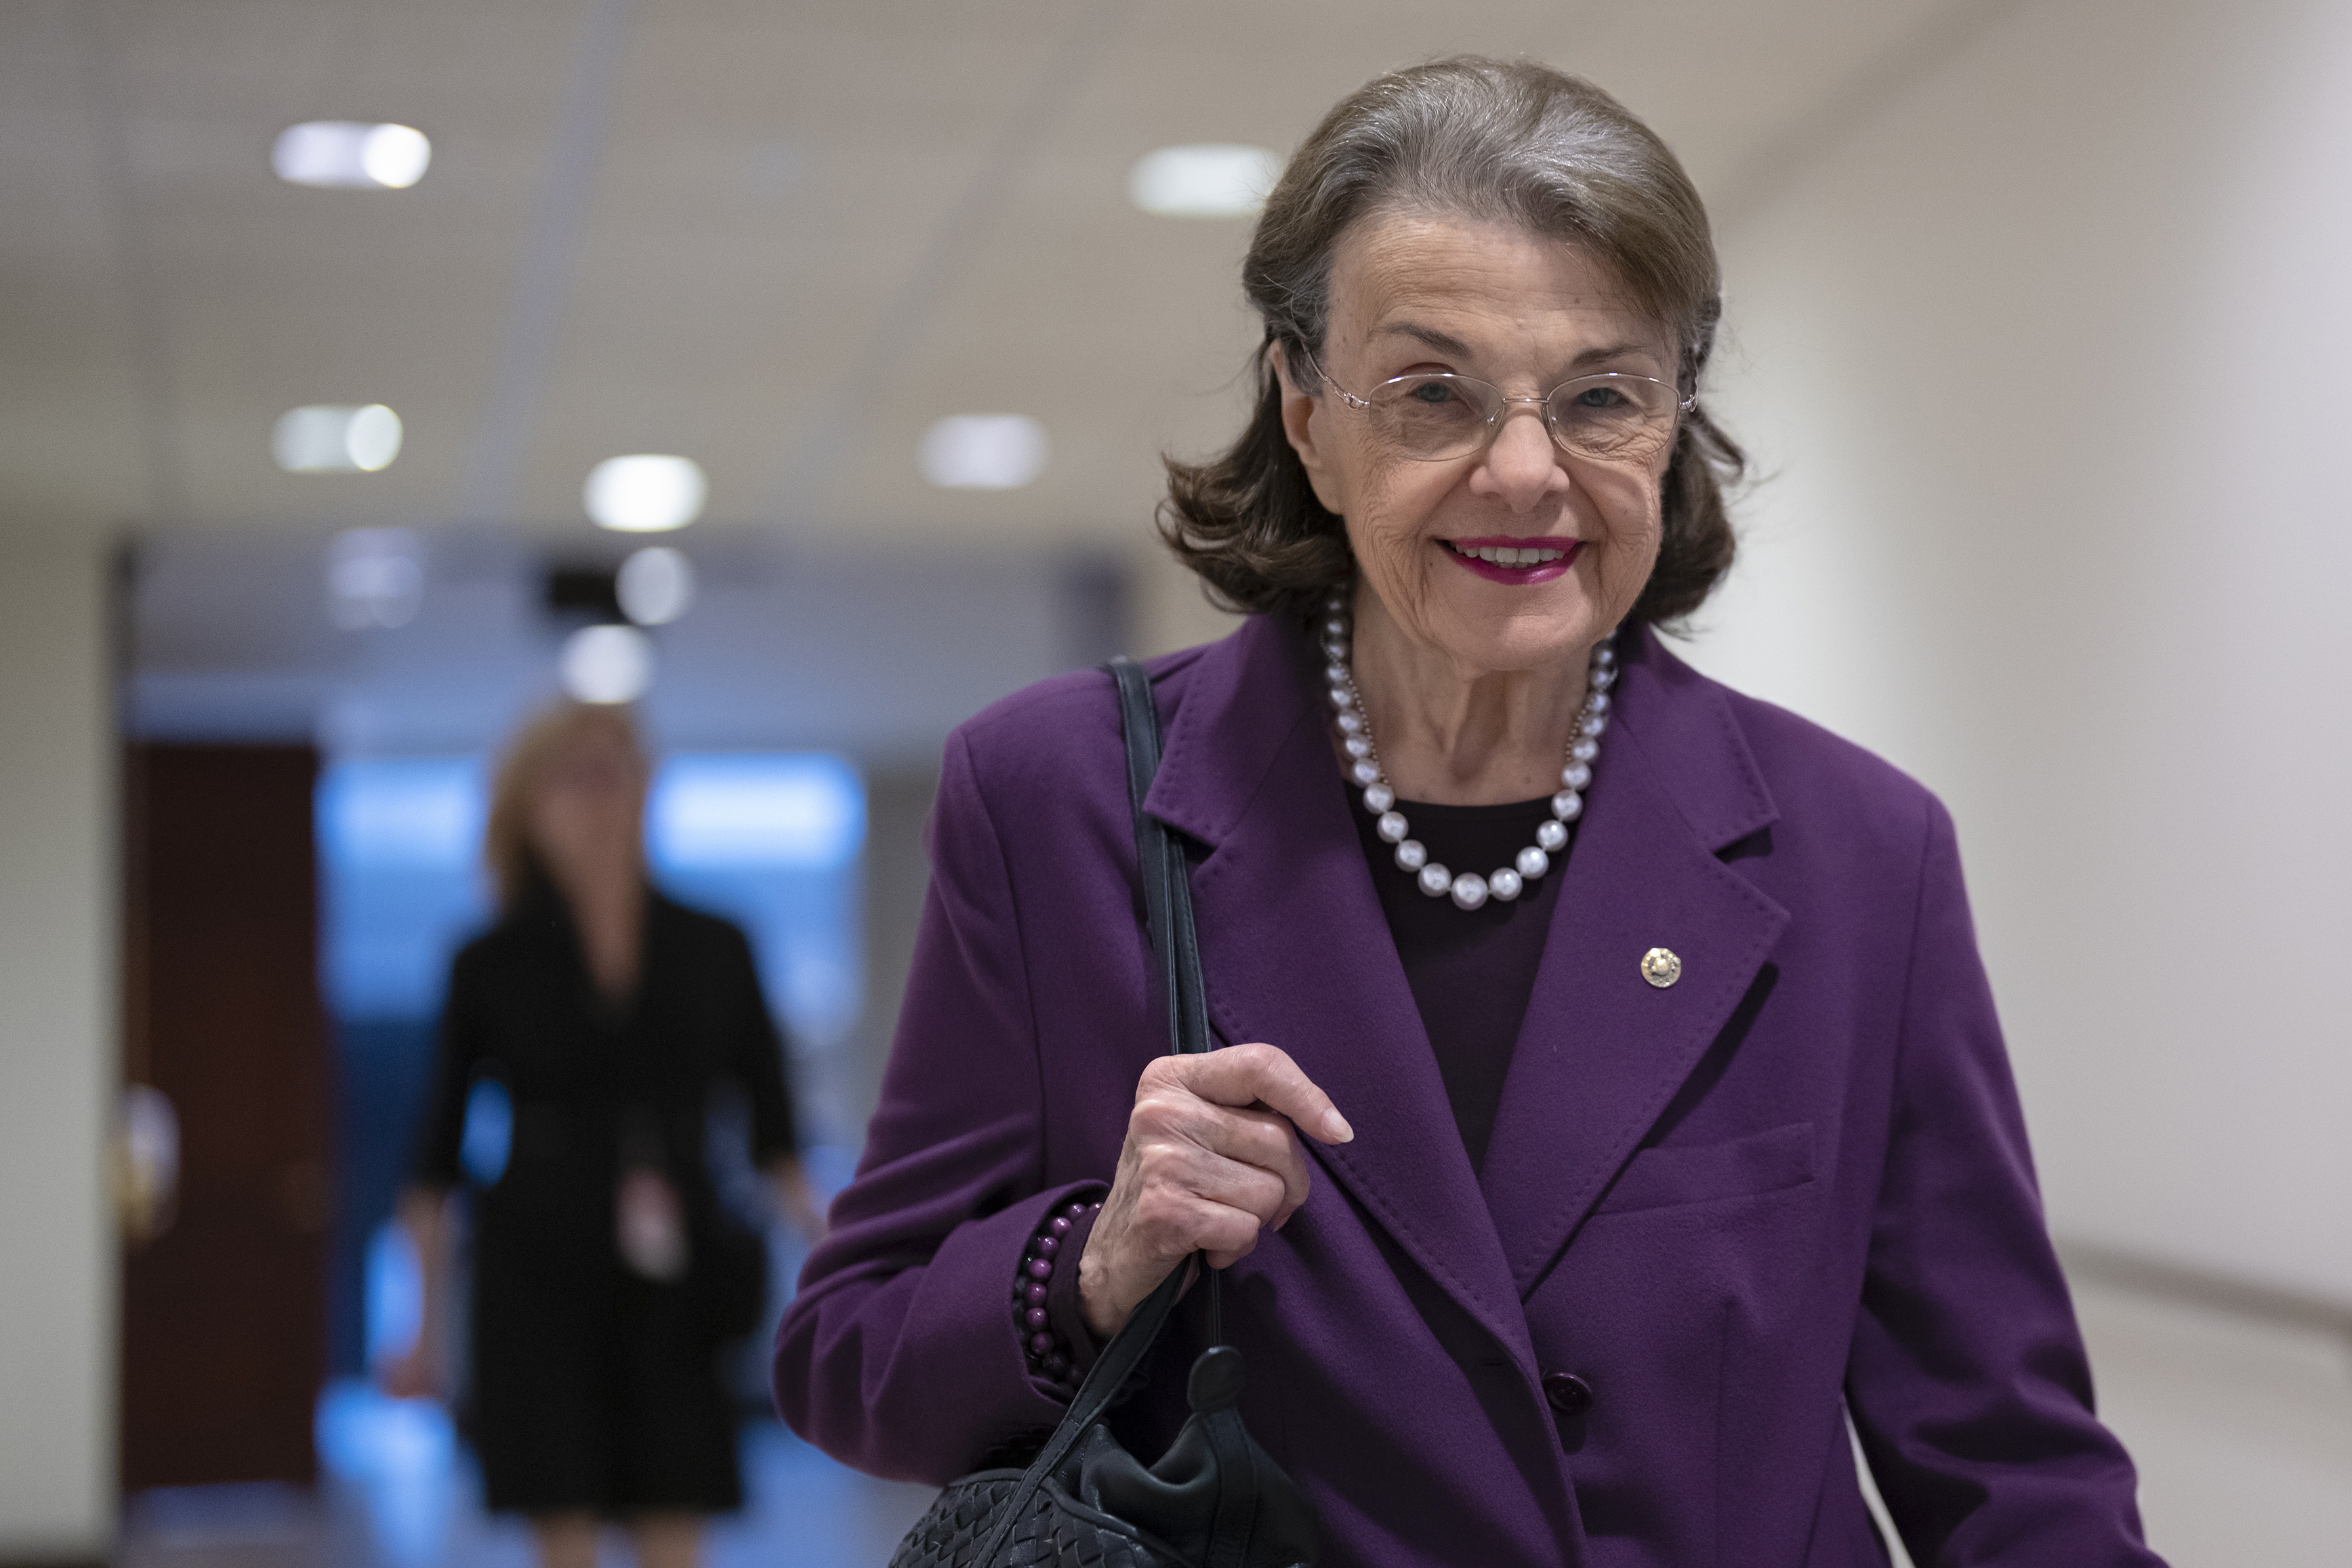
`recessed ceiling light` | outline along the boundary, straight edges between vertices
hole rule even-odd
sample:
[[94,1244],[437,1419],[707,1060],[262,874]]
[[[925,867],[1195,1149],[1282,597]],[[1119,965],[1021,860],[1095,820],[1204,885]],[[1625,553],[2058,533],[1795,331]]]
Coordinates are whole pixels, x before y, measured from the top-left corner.
[[415,184],[430,165],[430,140],[415,128],[401,124],[311,121],[288,127],[274,142],[271,162],[276,174],[290,183],[330,188],[369,189],[403,189]]
[[665,546],[650,546],[633,552],[621,565],[615,576],[615,593],[622,612],[638,626],[664,625],[678,619],[691,605],[695,589],[695,573],[689,558],[678,550]]
[[650,637],[636,627],[618,625],[595,625],[581,628],[567,637],[561,655],[560,668],[563,689],[578,701],[595,704],[619,704],[634,701],[650,688],[654,672],[654,652]]
[[1143,211],[1161,216],[1202,218],[1245,216],[1258,212],[1283,170],[1284,159],[1272,150],[1249,145],[1219,143],[1172,146],[1146,154],[1132,166],[1129,181],[1129,200]]
[[601,526],[615,531],[638,532],[667,531],[690,523],[700,514],[708,494],[707,479],[701,468],[690,458],[668,455],[638,454],[607,458],[592,470],[583,491],[584,505],[591,518]]
[[351,529],[336,536],[330,545],[327,578],[329,615],[333,624],[343,630],[399,627],[415,618],[421,605],[425,581],[417,536],[406,529]]
[[1047,459],[1050,447],[1045,430],[1035,420],[1021,415],[957,415],[938,419],[926,432],[920,446],[920,466],[927,479],[939,487],[1000,489],[1023,488],[1037,478]]
[[305,405],[289,410],[277,420],[272,437],[272,454],[278,466],[287,472],[376,472],[389,466],[400,453],[403,438],[402,421],[391,407],[379,404],[365,405]]

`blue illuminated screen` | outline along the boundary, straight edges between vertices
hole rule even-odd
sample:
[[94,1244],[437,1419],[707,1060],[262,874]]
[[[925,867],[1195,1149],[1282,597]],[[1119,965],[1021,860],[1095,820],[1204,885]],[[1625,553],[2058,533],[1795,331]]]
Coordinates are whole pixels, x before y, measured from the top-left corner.
[[[751,937],[770,1003],[801,1047],[818,1050],[841,1042],[856,1021],[863,984],[857,868],[866,826],[864,780],[847,761],[824,752],[677,753],[659,763],[647,803],[646,853],[656,884],[685,903],[734,919]],[[327,768],[317,796],[325,913],[321,975],[331,1009],[341,1018],[418,1018],[437,1012],[454,949],[493,917],[479,851],[490,780],[478,757],[343,759]]]

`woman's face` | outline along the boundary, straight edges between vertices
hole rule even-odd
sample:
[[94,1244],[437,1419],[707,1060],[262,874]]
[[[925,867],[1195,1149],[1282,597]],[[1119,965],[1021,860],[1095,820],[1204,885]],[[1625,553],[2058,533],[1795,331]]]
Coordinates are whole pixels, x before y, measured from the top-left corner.
[[569,880],[585,869],[624,860],[634,864],[640,855],[639,837],[646,780],[637,756],[616,738],[592,731],[577,733],[558,747],[545,762],[534,785],[530,810],[530,832],[535,847],[559,879]]
[[[1570,455],[1553,442],[1538,403],[1508,403],[1498,431],[1484,451],[1436,462],[1402,457],[1383,446],[1365,411],[1349,406],[1301,364],[1304,383],[1285,368],[1285,425],[1320,500],[1343,519],[1364,587],[1409,639],[1444,658],[1465,675],[1533,668],[1580,656],[1626,616],[1647,580],[1659,551],[1662,485],[1674,443],[1630,461],[1601,462]],[[1343,237],[1334,254],[1330,316],[1321,367],[1331,382],[1361,397],[1393,376],[1439,371],[1478,377],[1512,397],[1541,398],[1570,379],[1613,371],[1674,384],[1678,362],[1672,333],[1631,304],[1610,270],[1577,247],[1508,226],[1423,213],[1391,212],[1369,218]],[[1560,554],[1532,568],[1479,561],[1473,552],[1531,548]]]

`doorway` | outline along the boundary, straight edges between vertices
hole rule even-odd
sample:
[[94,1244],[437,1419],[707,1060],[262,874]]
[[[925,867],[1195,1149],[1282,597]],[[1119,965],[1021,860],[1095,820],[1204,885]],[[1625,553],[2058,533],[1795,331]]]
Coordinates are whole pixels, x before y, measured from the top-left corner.
[[129,1221],[122,1279],[121,1467],[122,1489],[276,1481],[308,1485],[316,1476],[312,1415],[325,1362],[326,1250],[333,1205],[330,1058],[318,982],[316,870],[311,802],[319,759],[309,746],[131,743],[125,762],[125,1074],[155,1142],[173,1145],[172,1171]]

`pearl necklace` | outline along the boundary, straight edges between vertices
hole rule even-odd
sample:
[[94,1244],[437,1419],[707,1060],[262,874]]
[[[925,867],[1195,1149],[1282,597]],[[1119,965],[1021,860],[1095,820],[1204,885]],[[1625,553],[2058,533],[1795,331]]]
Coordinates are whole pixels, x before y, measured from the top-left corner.
[[1421,891],[1432,898],[1449,894],[1459,908],[1473,911],[1492,899],[1507,902],[1519,897],[1527,882],[1543,877],[1569,838],[1569,824],[1580,819],[1611,702],[1608,693],[1617,676],[1612,637],[1603,637],[1591,651],[1587,697],[1568,747],[1559,792],[1550,798],[1551,816],[1536,829],[1536,843],[1518,851],[1514,864],[1482,877],[1473,871],[1457,874],[1429,858],[1425,846],[1410,837],[1407,818],[1395,808],[1396,795],[1384,774],[1351,668],[1351,621],[1345,592],[1336,590],[1326,603],[1322,630],[1328,695],[1351,780],[1363,787],[1362,804],[1377,819],[1377,836],[1393,847],[1396,866],[1416,875]]

